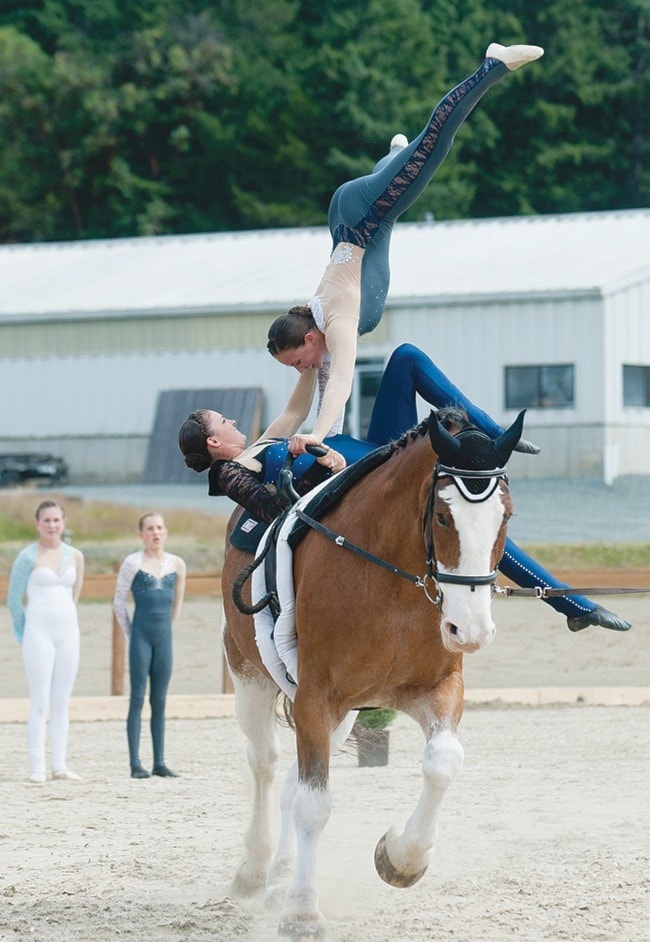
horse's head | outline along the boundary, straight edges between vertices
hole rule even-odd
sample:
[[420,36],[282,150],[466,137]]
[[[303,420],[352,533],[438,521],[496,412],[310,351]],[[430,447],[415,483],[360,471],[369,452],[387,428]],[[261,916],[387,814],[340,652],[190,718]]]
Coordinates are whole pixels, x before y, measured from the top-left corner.
[[451,651],[470,653],[487,644],[493,639],[496,630],[491,612],[492,587],[496,579],[496,567],[504,551],[507,521],[512,514],[512,504],[504,468],[523,431],[523,411],[509,428],[496,441],[471,426],[451,434],[432,412],[429,423],[429,436],[438,460],[435,467],[426,525],[430,556],[435,566],[434,575],[438,583],[442,609],[441,628],[443,644]]

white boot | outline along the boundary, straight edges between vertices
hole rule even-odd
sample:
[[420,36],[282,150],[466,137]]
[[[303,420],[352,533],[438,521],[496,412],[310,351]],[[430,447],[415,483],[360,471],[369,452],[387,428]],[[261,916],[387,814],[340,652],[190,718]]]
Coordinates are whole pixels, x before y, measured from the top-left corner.
[[518,45],[506,46],[496,43],[491,43],[488,48],[485,54],[485,58],[494,58],[504,63],[510,71],[514,71],[524,65],[541,57],[545,53],[542,47],[531,45]]
[[397,149],[402,149],[408,145],[408,138],[402,133],[394,135],[390,143],[390,151]]

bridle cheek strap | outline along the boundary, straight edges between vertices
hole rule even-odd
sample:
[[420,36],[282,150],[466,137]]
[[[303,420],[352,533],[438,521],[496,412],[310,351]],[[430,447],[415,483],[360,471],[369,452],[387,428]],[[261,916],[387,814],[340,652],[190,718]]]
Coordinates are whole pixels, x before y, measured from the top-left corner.
[[[443,572],[438,567],[435,557],[435,550],[433,536],[433,513],[435,501],[435,491],[438,480],[442,477],[450,477],[463,498],[471,503],[482,503],[492,496],[503,480],[507,483],[506,468],[497,468],[486,470],[468,470],[451,467],[437,462],[433,472],[425,514],[424,526],[426,549],[426,578],[435,580],[438,585],[444,584],[469,586],[473,593],[477,586],[494,585],[497,578],[497,569],[486,575],[463,575]],[[489,483],[481,493],[475,494],[468,489],[464,479],[488,479]],[[442,604],[442,592],[439,587],[436,600],[437,604]]]

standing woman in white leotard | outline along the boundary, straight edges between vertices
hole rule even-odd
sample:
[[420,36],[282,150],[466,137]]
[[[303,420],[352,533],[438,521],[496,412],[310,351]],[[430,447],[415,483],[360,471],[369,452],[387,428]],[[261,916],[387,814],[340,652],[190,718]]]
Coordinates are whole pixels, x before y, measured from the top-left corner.
[[46,730],[48,705],[50,710],[50,731],[53,779],[76,780],[81,777],[69,770],[66,763],[69,722],[68,705],[78,670],[80,649],[77,604],[83,583],[84,563],[83,553],[62,541],[65,524],[65,511],[56,501],[48,500],[40,504],[35,514],[38,539],[20,552],[12,567],[7,602],[12,615],[14,632],[23,649],[23,657],[30,693],[30,708],[27,729],[30,772],[29,782],[42,783],[46,781]]

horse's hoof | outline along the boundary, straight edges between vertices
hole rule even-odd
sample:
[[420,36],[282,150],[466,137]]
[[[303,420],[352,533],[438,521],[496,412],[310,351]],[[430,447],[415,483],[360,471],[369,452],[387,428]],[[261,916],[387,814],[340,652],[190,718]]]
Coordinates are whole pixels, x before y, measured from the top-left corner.
[[298,914],[292,914],[281,920],[278,929],[279,934],[286,936],[293,942],[313,942],[313,940],[321,940],[325,938],[325,922],[323,918],[320,914],[308,913]]
[[264,872],[260,871],[253,871],[242,864],[236,873],[231,885],[230,894],[231,895],[241,898],[254,896],[264,890],[266,883],[266,876]]
[[279,884],[275,884],[267,886],[264,899],[265,908],[270,911],[278,912],[283,905],[286,892],[286,887]]
[[426,866],[418,872],[410,874],[398,871],[393,865],[388,855],[386,844],[386,834],[379,841],[376,847],[374,858],[376,870],[381,879],[388,884],[394,887],[401,888],[406,888],[411,886],[418,882],[426,872]]

